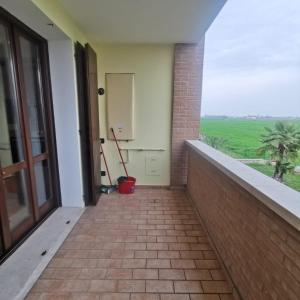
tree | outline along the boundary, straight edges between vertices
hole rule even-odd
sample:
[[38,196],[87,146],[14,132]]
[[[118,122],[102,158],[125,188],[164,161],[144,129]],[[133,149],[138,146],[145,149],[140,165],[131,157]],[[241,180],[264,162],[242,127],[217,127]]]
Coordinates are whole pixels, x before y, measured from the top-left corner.
[[271,159],[275,162],[275,166],[273,176],[273,178],[281,182],[283,181],[283,177],[287,172],[292,171],[294,167],[293,163],[298,156],[300,148],[300,131],[292,124],[288,124],[281,122],[276,122],[275,128],[271,128],[265,127],[267,133],[262,136],[262,141],[263,146],[258,149],[260,154],[265,154],[270,155]]

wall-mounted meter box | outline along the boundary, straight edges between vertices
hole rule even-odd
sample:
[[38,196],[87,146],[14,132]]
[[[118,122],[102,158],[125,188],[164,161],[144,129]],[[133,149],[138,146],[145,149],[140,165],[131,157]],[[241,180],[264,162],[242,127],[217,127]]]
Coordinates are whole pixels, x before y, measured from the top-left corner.
[[134,140],[134,73],[106,73],[106,90],[107,112],[107,133],[108,139],[112,140],[113,136],[111,130],[112,127],[115,133],[118,140]]

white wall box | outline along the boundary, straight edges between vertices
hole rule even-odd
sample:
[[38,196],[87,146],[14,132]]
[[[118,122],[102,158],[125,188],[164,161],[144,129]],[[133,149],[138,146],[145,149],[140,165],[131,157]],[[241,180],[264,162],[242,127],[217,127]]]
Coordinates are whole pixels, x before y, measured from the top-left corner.
[[160,176],[161,174],[161,160],[159,155],[152,154],[148,154],[147,156],[146,154],[146,175],[149,176]]
[[112,127],[115,133],[118,140],[134,140],[134,73],[106,73],[106,89],[107,111],[107,121],[108,139],[112,140],[113,136],[111,130]]

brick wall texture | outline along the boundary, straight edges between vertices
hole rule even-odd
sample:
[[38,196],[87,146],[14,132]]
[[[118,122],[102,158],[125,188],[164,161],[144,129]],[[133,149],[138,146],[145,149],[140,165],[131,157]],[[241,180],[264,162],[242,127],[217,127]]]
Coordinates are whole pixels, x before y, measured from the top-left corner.
[[195,139],[199,138],[199,128],[202,86],[202,75],[203,67],[204,45],[204,39],[198,44],[175,44],[173,78],[173,105],[172,128],[172,142],[171,165],[171,186],[180,186],[186,184],[187,172],[187,164],[184,141],[188,139]]
[[243,299],[253,299],[257,300],[264,299],[300,299],[300,232],[290,225],[253,196],[193,150],[189,150],[188,183],[188,193],[198,209],[200,215],[232,280]]

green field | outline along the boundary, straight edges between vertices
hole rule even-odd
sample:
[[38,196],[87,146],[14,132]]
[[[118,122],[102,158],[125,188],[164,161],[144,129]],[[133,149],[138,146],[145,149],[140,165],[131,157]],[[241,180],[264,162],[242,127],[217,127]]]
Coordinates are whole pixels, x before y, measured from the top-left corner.
[[[273,127],[277,120],[271,119],[262,119],[254,120],[231,118],[218,119],[202,118],[200,128],[201,135],[219,137],[225,138],[226,142],[220,149],[223,152],[235,158],[263,158],[268,159],[268,157],[264,157],[258,154],[257,150],[261,145],[261,135],[265,133],[265,127]],[[292,174],[288,174],[285,179],[285,183],[296,190],[300,191],[300,176]],[[272,166],[251,165],[256,169],[271,177],[272,174]],[[283,120],[284,122],[293,123],[300,129],[300,119],[293,120]],[[296,163],[300,165],[300,156]]]

